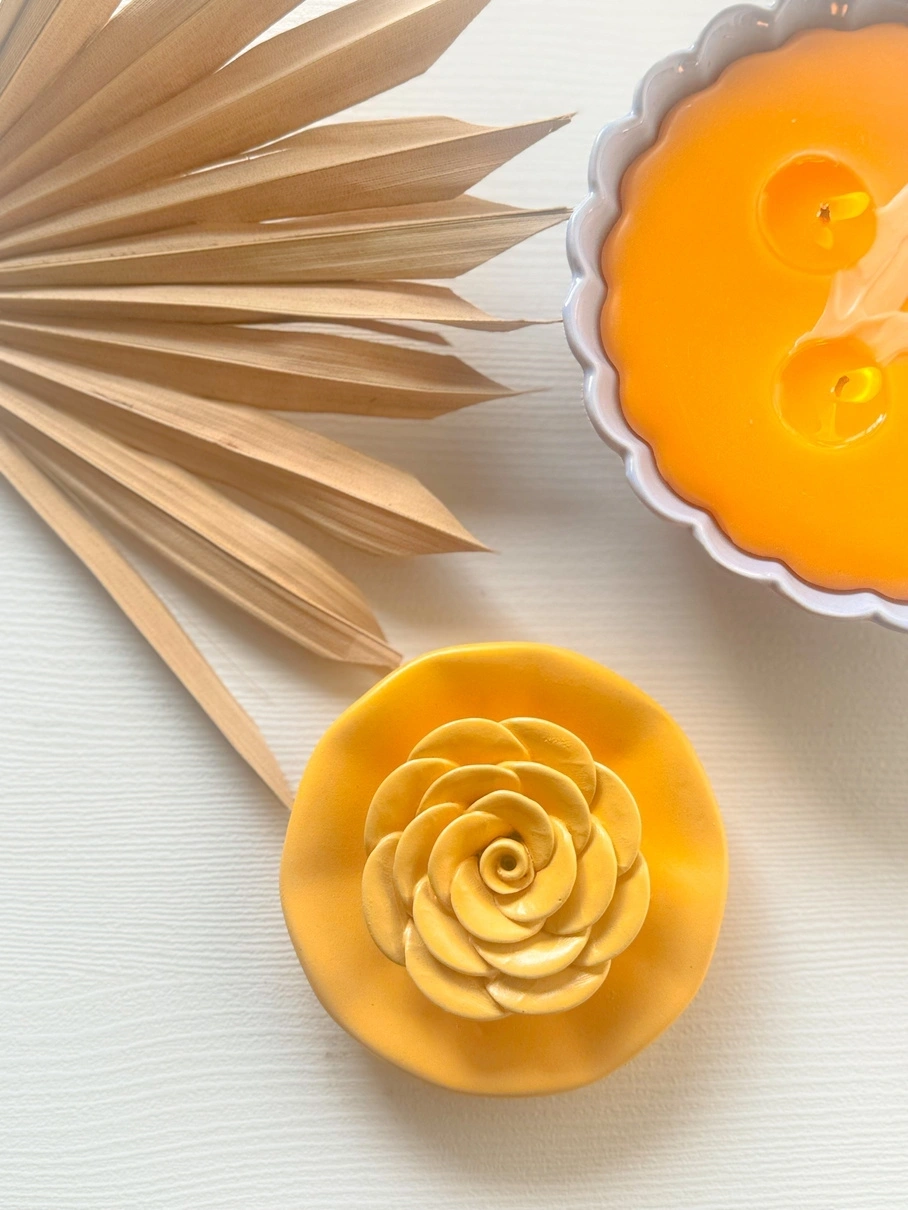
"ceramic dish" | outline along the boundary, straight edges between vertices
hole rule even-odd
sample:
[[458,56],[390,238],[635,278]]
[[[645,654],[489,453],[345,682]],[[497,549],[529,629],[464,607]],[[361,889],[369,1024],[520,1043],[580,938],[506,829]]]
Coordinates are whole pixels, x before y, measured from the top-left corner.
[[569,223],[567,243],[574,280],[564,313],[567,338],[584,371],[584,395],[589,416],[602,439],[624,456],[627,477],[640,498],[658,514],[689,527],[717,563],[746,577],[769,584],[805,608],[819,614],[843,618],[871,618],[899,630],[908,630],[908,602],[894,602],[873,591],[839,592],[814,586],[799,578],[781,562],[752,555],[734,545],[708,512],[682,499],[661,476],[650,446],[629,427],[619,401],[617,376],[603,349],[599,323],[607,289],[600,264],[603,245],[620,212],[619,194],[622,177],[629,166],[654,143],[664,117],[679,101],[713,83],[727,66],[743,56],[778,48],[796,33],[813,28],[854,29],[882,22],[908,23],[908,10],[903,0],[853,0],[845,4],[824,0],[785,0],[770,9],[743,4],[723,11],[707,26],[692,49],[668,57],[649,71],[638,88],[631,113],[601,130],[593,148],[590,167],[590,193]]

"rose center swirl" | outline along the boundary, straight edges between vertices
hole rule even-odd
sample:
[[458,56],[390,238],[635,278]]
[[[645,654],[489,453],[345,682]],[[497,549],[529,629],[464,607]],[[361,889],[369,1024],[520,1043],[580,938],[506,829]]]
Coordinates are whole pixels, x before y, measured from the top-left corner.
[[516,1013],[542,1015],[574,1008],[599,991],[613,960],[634,941],[646,918],[650,897],[649,871],[640,849],[642,820],[632,793],[616,773],[596,760],[582,739],[557,723],[537,718],[492,719],[474,718],[446,723],[430,732],[376,790],[365,821],[366,860],[362,884],[364,918],[374,941],[385,957],[404,966],[420,991],[443,1010],[469,1019],[491,1021]]
[[526,847],[519,838],[507,837],[493,842],[486,847],[479,859],[479,869],[482,880],[489,889],[500,894],[513,894],[525,888],[533,879],[534,873],[533,862]]

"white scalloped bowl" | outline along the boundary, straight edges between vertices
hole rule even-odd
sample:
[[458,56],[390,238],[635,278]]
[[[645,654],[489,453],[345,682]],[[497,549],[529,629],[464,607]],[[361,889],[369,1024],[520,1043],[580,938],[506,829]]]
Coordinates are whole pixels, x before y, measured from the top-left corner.
[[689,527],[716,562],[740,575],[769,584],[811,612],[841,618],[871,618],[898,630],[908,630],[908,602],[894,602],[872,591],[838,592],[809,585],[780,562],[751,555],[731,542],[709,513],[685,501],[661,478],[650,446],[630,428],[621,410],[616,372],[606,356],[600,334],[600,318],[607,290],[600,264],[603,244],[619,213],[619,188],[625,170],[654,142],[664,117],[680,100],[709,86],[730,63],[743,56],[779,47],[798,31],[813,28],[853,29],[882,22],[908,23],[906,0],[783,0],[771,9],[742,4],[722,11],[711,21],[692,48],[664,59],[650,70],[639,85],[630,114],[602,129],[594,145],[590,165],[590,194],[576,210],[568,226],[567,247],[574,280],[563,314],[569,344],[584,370],[584,398],[592,423],[604,440],[624,457],[627,478],[640,498],[659,515]]

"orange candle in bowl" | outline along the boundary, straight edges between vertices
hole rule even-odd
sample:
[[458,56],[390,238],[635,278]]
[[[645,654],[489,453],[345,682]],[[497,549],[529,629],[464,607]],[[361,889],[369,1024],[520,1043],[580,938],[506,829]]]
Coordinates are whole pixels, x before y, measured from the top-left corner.
[[628,169],[622,183],[622,214],[604,243],[603,268],[609,291],[601,321],[605,350],[618,371],[622,411],[631,427],[651,445],[662,476],[681,497],[709,511],[734,543],[747,553],[779,559],[809,583],[836,590],[870,589],[897,600],[908,600],[908,314],[903,309],[908,291],[908,27],[889,24],[853,31],[816,30],[799,34],[778,50],[739,59],[710,87],[683,100],[667,117],[653,146]]

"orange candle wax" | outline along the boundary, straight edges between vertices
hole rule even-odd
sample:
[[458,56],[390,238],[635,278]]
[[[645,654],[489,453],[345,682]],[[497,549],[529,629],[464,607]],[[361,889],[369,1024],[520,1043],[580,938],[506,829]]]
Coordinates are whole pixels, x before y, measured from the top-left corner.
[[602,261],[609,292],[601,320],[605,350],[619,373],[621,406],[631,427],[652,446],[662,476],[685,499],[708,510],[741,550],[781,560],[810,584],[838,590],[872,589],[900,601],[908,597],[908,210],[908,27],[888,24],[851,32],[818,30],[800,34],[778,50],[739,59],[709,88],[686,99],[669,114],[654,145],[629,168],[622,183],[622,214],[606,240]]

